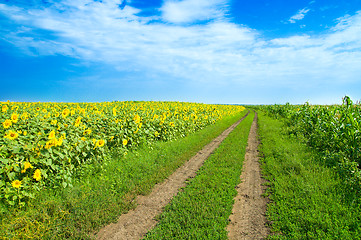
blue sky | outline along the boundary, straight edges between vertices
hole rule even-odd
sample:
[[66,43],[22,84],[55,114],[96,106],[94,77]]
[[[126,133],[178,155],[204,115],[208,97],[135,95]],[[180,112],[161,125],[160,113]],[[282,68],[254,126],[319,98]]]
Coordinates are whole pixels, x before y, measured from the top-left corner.
[[213,103],[267,104],[282,103],[305,103],[324,104],[341,103],[342,97],[348,94],[354,101],[361,100],[361,0],[300,0],[296,1],[278,0],[125,0],[0,0],[0,101],[32,101],[87,102],[137,100],[156,100]]

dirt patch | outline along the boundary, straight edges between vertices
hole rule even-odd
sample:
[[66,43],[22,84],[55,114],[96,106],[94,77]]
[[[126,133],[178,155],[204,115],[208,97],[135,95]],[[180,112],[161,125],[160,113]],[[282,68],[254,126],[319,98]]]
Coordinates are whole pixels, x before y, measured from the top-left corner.
[[261,173],[258,155],[258,148],[259,142],[257,138],[257,114],[256,114],[250,131],[243,169],[241,176],[241,182],[237,187],[238,194],[235,199],[235,203],[230,218],[230,223],[228,227],[229,234],[228,235],[229,239],[265,239],[269,233],[269,231],[266,225],[267,221],[265,216],[267,199],[261,195],[264,193],[265,188],[262,184],[266,181],[261,177]]
[[163,209],[179,191],[179,189],[186,186],[186,180],[195,176],[197,171],[202,165],[203,163],[237,125],[249,114],[248,114],[231,126],[220,135],[207,145],[187,162],[179,168],[167,179],[162,184],[157,184],[149,195],[145,196],[138,196],[137,200],[138,206],[134,209],[125,214],[121,215],[117,223],[111,224],[105,227],[99,231],[96,237],[101,240],[106,239],[125,239],[129,240],[134,239],[141,239],[144,235],[158,223],[154,218],[161,213]]

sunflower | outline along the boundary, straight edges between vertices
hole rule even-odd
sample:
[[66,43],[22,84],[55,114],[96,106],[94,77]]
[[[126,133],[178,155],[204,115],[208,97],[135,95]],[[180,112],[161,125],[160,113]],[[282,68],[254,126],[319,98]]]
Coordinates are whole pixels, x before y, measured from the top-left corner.
[[70,114],[70,110],[66,108],[66,110],[65,108],[62,112],[62,117],[65,118]]
[[123,139],[122,143],[124,147],[125,146],[128,144],[128,140],[124,139]]
[[55,146],[61,146],[63,142],[63,137],[58,138],[60,139],[56,139],[56,143]]
[[2,112],[6,112],[8,110],[8,106],[6,105],[2,105]]
[[5,136],[5,138],[7,138],[11,140],[13,140],[17,138],[18,138],[19,134],[17,132],[10,130]]
[[49,134],[48,139],[55,139],[55,132],[53,129]]
[[95,147],[101,147],[105,145],[105,141],[101,139],[102,140],[98,140],[96,143]]
[[12,125],[12,121],[8,119],[6,119],[3,123],[3,127],[6,129],[10,127]]
[[18,114],[14,113],[11,115],[11,120],[13,123],[17,123],[19,116]]
[[15,180],[10,184],[15,188],[20,188],[21,186],[21,181],[17,180]]
[[21,115],[21,119],[24,120],[28,119],[29,115],[27,112],[25,112]]
[[54,139],[50,139],[47,143],[46,141],[45,149],[50,149],[52,147],[57,145],[57,139],[56,138],[52,138]]
[[82,118],[80,116],[75,120],[74,125],[76,127],[77,127],[81,124],[81,120]]
[[32,163],[26,162],[24,162],[23,166],[24,164],[24,168],[21,172],[21,173],[25,173],[27,169],[32,168],[34,167],[30,164]]
[[92,130],[90,129],[88,129],[84,131],[84,134],[91,134]]
[[33,177],[36,181],[40,181],[41,179],[41,170],[40,169],[36,169],[34,173]]
[[140,123],[141,119],[142,118],[138,115],[136,115],[133,119],[136,124]]

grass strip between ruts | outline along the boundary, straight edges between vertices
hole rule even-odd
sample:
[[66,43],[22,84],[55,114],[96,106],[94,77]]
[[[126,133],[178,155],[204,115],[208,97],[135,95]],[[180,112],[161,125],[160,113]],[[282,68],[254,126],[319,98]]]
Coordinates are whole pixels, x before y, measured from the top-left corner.
[[218,122],[182,139],[170,142],[159,142],[150,146],[145,146],[129,154],[125,157],[117,157],[115,152],[113,158],[104,160],[104,164],[96,166],[91,165],[85,168],[81,178],[75,183],[73,188],[47,190],[42,193],[24,209],[15,209],[1,215],[0,239],[91,239],[93,234],[101,227],[115,221],[119,215],[135,207],[134,199],[137,195],[149,193],[154,185],[162,181],[216,137],[247,113],[247,109],[237,116],[224,118]]
[[347,191],[333,169],[329,168],[320,163],[318,155],[294,136],[287,135],[285,126],[281,121],[273,119],[261,112],[258,114],[259,130],[259,134],[261,142],[261,150],[263,174],[268,181],[269,187],[267,191],[271,201],[268,206],[268,218],[271,222],[273,234],[268,238],[273,239],[361,239],[361,216],[360,206],[354,203],[346,201],[342,194]]
[[207,160],[197,173],[196,177],[190,180],[187,186],[174,197],[170,204],[166,207],[164,212],[159,217],[160,221],[158,225],[146,235],[146,239],[227,239],[227,233],[226,228],[229,222],[228,219],[232,211],[234,199],[237,193],[235,188],[240,181],[240,176],[245,155],[248,137],[254,116],[254,112],[252,112],[238,125]]

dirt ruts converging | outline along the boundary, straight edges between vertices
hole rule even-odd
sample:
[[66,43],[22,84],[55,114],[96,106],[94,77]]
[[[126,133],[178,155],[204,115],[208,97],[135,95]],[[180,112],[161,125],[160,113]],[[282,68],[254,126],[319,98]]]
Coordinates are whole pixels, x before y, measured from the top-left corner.
[[[206,146],[187,162],[179,168],[167,179],[163,183],[156,185],[151,193],[147,196],[138,196],[137,201],[139,206],[125,214],[121,215],[117,223],[111,224],[101,229],[97,235],[97,239],[125,239],[129,240],[134,239],[140,239],[157,224],[155,217],[159,215],[165,206],[170,203],[171,199],[178,193],[179,189],[186,186],[186,180],[193,177],[209,156],[229,134],[248,114],[226,130],[219,136]],[[248,145],[246,151],[245,160],[241,177],[242,182],[237,187],[238,194],[237,194],[227,230],[229,239],[263,239],[270,233],[266,225],[266,219],[265,215],[266,209],[267,199],[262,196],[264,190],[258,158],[257,119],[257,113],[254,118],[248,139]]]
[[179,189],[186,186],[186,180],[195,176],[197,172],[204,162],[237,125],[249,114],[247,113],[244,117],[224,131],[223,133],[206,146],[187,162],[179,168],[167,179],[163,183],[156,185],[151,193],[146,196],[138,196],[137,200],[138,206],[134,209],[125,214],[121,215],[117,223],[111,224],[100,230],[97,235],[97,239],[119,239],[124,240],[139,239],[145,236],[145,234],[157,224],[155,217],[161,213],[163,208],[169,203],[174,196],[178,193]]
[[263,195],[265,188],[262,184],[266,181],[261,177],[261,173],[258,155],[258,148],[259,142],[257,138],[257,112],[256,114],[248,138],[248,145],[246,150],[245,161],[243,165],[243,170],[241,176],[241,182],[237,187],[237,191],[238,193],[235,199],[235,203],[230,218],[230,223],[228,227],[229,234],[228,235],[229,239],[264,239],[270,233],[266,225],[267,221],[265,216],[267,200]]

